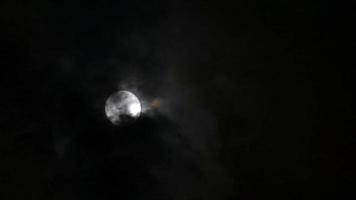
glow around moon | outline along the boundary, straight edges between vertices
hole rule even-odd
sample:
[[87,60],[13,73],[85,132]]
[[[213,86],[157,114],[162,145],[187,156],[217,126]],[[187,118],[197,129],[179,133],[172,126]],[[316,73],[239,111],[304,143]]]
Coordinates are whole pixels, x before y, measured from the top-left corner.
[[105,112],[107,117],[113,124],[118,125],[131,119],[134,119],[140,116],[141,110],[141,104],[138,98],[132,93],[128,91],[118,91],[111,95],[106,101],[105,108]]

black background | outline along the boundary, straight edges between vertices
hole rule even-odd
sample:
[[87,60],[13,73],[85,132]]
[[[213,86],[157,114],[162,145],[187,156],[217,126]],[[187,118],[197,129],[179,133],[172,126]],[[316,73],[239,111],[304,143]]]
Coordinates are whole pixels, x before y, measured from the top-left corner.
[[[11,1],[1,3],[1,13],[0,134],[0,199],[260,199],[264,198],[309,199],[352,195],[353,161],[353,79],[354,13],[351,5],[342,5],[324,1],[138,1],[39,1]],[[159,113],[149,117],[144,115],[131,125],[123,127],[113,127],[102,114],[105,99],[128,79],[134,79],[135,88],[148,98],[162,97],[171,100],[170,108],[181,110],[169,116]],[[214,131],[207,128],[207,119],[212,121]]]

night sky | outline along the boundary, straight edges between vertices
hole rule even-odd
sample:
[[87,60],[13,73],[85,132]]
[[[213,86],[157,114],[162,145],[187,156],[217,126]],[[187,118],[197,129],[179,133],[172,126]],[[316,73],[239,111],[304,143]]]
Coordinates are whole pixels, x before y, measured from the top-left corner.
[[[354,137],[353,124],[355,117],[353,102],[355,63],[353,56],[355,13],[351,6],[324,1],[245,1],[175,0],[79,1],[36,0],[32,1],[9,1],[0,3],[1,39],[0,68],[0,200],[97,200],[114,199],[147,200],[215,200],[252,199],[323,199],[327,197],[340,198],[354,193],[355,188],[351,186],[354,181]],[[143,101],[150,102],[159,99],[161,106],[149,113],[144,113],[132,123],[116,127],[105,116],[104,108],[106,99],[120,88],[132,91]]]

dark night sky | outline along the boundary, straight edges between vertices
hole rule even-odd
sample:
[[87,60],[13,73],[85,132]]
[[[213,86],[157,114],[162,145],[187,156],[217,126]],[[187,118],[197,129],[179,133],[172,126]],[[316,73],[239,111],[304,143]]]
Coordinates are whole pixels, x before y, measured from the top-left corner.
[[[292,199],[320,199],[326,197],[352,194],[353,170],[353,127],[354,114],[352,102],[354,65],[353,51],[354,43],[354,13],[351,6],[322,1],[189,1],[138,0],[126,1],[75,1],[38,0],[30,2],[10,1],[0,3],[1,36],[0,79],[0,200],[44,199],[65,200],[117,199],[198,200],[267,199],[271,198]],[[152,115],[143,115],[132,124],[116,128],[106,119],[103,111],[106,98],[122,86],[135,90],[144,100],[161,99],[164,104],[160,110]]]

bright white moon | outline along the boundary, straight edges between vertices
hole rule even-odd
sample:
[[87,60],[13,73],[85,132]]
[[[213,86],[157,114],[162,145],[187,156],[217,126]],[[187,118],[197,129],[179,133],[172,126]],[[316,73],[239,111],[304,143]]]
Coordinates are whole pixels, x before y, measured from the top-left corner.
[[141,110],[141,104],[138,98],[132,93],[128,91],[118,91],[113,94],[106,100],[105,111],[107,117],[113,124],[118,125],[122,122],[130,119],[134,119],[140,116]]

